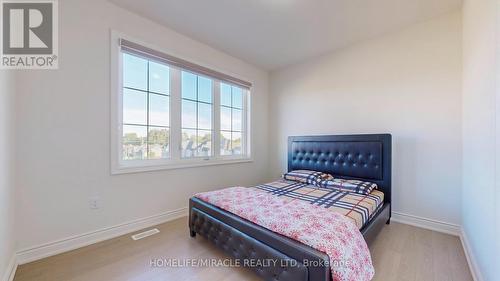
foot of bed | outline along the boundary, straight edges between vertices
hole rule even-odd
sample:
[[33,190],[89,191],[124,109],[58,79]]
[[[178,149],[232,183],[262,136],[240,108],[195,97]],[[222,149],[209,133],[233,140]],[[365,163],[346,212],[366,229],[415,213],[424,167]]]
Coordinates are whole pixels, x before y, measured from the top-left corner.
[[390,217],[386,222],[387,225],[390,225]]
[[196,232],[194,231],[190,231],[190,237],[194,238],[195,236],[196,238]]

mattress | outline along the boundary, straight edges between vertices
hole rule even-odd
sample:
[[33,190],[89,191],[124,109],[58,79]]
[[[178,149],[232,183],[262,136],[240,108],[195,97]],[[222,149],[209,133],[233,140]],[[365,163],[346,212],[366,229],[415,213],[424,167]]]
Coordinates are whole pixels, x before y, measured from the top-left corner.
[[384,199],[384,193],[374,189],[370,194],[366,195],[355,193],[341,191],[329,188],[323,188],[293,181],[281,180],[252,187],[260,190],[265,191],[288,201],[301,200],[315,205],[324,207],[333,212],[339,213],[353,220],[357,227],[361,229],[383,205]]

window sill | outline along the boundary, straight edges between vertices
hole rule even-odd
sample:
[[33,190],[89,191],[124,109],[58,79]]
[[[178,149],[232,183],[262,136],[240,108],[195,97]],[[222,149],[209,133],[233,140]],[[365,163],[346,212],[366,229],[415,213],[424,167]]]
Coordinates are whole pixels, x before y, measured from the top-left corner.
[[159,163],[149,165],[145,164],[131,165],[121,165],[117,167],[112,167],[111,174],[114,175],[155,171],[168,170],[188,168],[203,167],[207,166],[224,165],[253,162],[253,158],[243,158],[219,159],[199,160],[201,159],[189,160],[185,160],[180,162],[159,164]]

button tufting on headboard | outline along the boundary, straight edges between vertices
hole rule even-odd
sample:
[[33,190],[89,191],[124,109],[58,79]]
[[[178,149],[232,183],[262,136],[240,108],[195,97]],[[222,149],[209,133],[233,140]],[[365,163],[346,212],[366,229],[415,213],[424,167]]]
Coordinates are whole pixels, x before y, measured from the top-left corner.
[[337,177],[344,178],[352,178],[370,181],[377,183],[382,191],[388,196],[385,201],[390,203],[391,185],[391,146],[392,139],[390,134],[377,134],[375,135],[307,136],[289,137],[288,150],[288,171],[301,169],[314,170],[329,173]]
[[292,146],[293,154],[291,158],[292,169],[304,169],[326,171],[335,175],[342,175],[350,177],[357,177],[378,180],[382,179],[382,169],[380,168],[382,163],[382,142],[345,142],[339,141],[335,142],[315,141],[293,141]]

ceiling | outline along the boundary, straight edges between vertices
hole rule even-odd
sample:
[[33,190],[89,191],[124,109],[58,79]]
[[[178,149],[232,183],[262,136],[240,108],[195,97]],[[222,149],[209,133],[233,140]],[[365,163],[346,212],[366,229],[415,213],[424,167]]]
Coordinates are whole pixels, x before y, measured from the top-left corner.
[[426,20],[457,9],[461,6],[462,0],[141,0],[109,0],[117,5],[141,15],[238,58],[268,70],[273,70],[364,40]]

